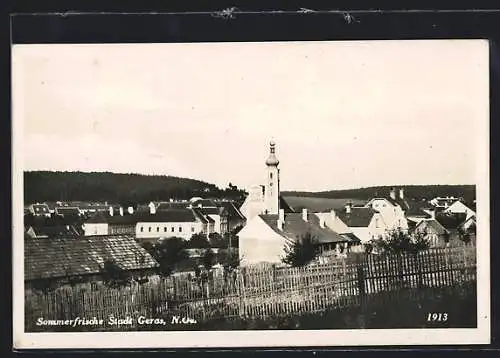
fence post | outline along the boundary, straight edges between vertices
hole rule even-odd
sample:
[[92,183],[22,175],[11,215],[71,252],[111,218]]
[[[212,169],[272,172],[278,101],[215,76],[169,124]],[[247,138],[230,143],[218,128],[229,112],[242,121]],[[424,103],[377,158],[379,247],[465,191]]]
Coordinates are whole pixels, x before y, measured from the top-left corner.
[[237,279],[238,285],[239,306],[239,315],[244,318],[246,315],[246,305],[245,307],[246,300],[245,295],[244,274],[244,269],[240,269],[237,274],[238,276],[238,281]]
[[360,302],[362,309],[364,306],[366,293],[365,286],[365,273],[363,267],[362,262],[358,262],[357,269],[357,283],[359,292]]

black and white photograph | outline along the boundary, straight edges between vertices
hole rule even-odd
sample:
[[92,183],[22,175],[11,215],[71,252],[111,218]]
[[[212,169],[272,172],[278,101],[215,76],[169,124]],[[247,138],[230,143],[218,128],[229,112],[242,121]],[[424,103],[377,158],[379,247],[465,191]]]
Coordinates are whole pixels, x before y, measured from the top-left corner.
[[14,332],[24,347],[94,347],[237,347],[295,345],[465,344],[489,343],[489,77],[488,42],[483,40],[376,40],[368,41],[100,44],[33,44],[12,46],[13,170]]

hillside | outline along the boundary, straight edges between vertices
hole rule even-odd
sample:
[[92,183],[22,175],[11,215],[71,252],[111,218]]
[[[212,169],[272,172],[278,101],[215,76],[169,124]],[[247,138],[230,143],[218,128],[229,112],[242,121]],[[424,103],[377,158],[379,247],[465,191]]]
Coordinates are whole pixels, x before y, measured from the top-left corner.
[[233,186],[220,190],[216,185],[197,180],[170,176],[160,176],[133,174],[120,174],[105,172],[65,172],[33,171],[24,173],[24,195],[26,203],[63,200],[106,201],[121,203],[129,202],[138,203],[144,203],[152,200],[187,199],[196,196],[238,199],[244,192]]
[[[428,200],[438,196],[449,196],[462,197],[467,202],[472,202],[475,198],[475,185],[407,185],[403,186],[394,186],[397,188],[404,187],[405,197],[418,200],[426,199]],[[391,186],[375,186],[355,189],[339,190],[316,192],[298,192],[292,191],[282,192],[282,196],[305,197],[325,198],[336,199],[341,199],[348,198],[353,199],[366,200],[377,195],[386,195],[390,192]]]

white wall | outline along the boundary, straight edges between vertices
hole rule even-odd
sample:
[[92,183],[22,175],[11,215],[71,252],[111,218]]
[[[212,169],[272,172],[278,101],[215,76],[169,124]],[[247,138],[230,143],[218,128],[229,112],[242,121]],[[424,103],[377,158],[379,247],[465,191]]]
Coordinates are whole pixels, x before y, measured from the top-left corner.
[[[178,237],[183,238],[187,240],[190,239],[193,234],[197,233],[201,233],[203,228],[202,223],[198,222],[183,222],[175,223],[171,222],[167,223],[163,222],[139,222],[136,226],[136,237],[139,239],[143,238],[146,239],[151,239],[165,237]],[[171,231],[173,227],[174,231]]]
[[106,235],[108,235],[108,224],[106,223],[85,223],[83,226],[85,236]]
[[284,248],[286,239],[273,230],[258,216],[257,216],[250,220],[247,224],[238,234],[239,240],[239,256],[241,260],[241,265],[246,265],[266,262],[269,263],[281,263],[281,258],[284,254]]
[[221,231],[221,219],[220,215],[214,214],[209,214],[208,216],[214,220],[214,226],[213,228],[214,232],[219,233],[220,235]]

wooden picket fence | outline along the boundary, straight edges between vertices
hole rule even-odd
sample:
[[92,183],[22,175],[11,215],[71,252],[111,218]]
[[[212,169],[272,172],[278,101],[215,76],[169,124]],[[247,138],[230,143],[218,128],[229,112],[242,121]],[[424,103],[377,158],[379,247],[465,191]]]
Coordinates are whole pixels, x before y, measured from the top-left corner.
[[[475,247],[433,249],[414,255],[409,254],[393,255],[369,255],[361,254],[334,260],[326,264],[294,268],[265,265],[241,267],[238,271],[228,274],[216,270],[208,280],[200,281],[187,274],[174,275],[168,278],[155,277],[150,282],[117,288],[110,288],[101,284],[89,284],[60,288],[54,291],[42,292],[27,290],[25,294],[25,331],[37,331],[35,321],[39,318],[64,320],[78,317],[107,319],[111,316],[122,318],[129,316],[165,317],[169,319],[173,315],[194,318],[200,323],[216,319],[277,317],[295,314],[320,312],[333,308],[360,306],[371,300],[384,300],[384,304],[411,299],[417,301],[422,298],[440,294],[445,290],[454,290],[476,281],[476,254]],[[121,329],[137,329],[137,326],[128,326]],[[109,326],[102,330],[111,330]]]

